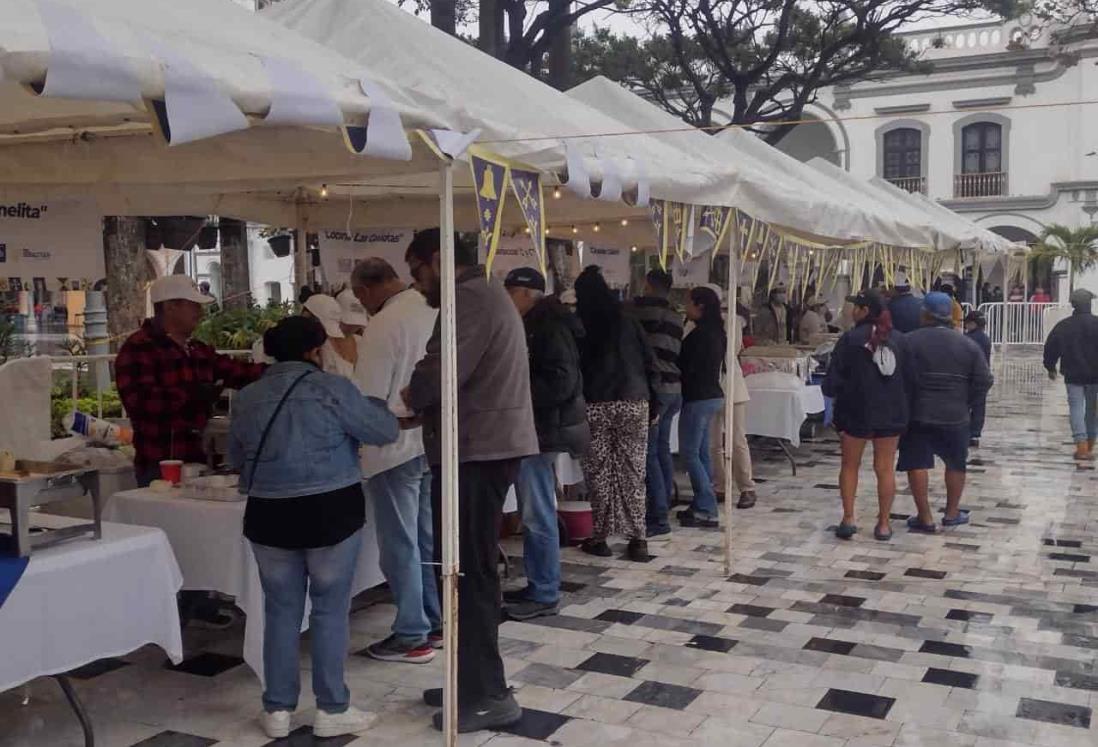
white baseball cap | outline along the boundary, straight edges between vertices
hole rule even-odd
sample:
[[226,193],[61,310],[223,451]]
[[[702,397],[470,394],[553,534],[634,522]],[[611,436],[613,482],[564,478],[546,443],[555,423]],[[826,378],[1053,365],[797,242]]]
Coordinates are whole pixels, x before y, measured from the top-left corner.
[[345,336],[339,324],[342,314],[340,304],[331,296],[324,294],[314,294],[304,303],[303,308],[320,321],[329,337],[334,338],[341,338]]
[[339,293],[336,299],[341,308],[341,316],[340,321],[345,324],[353,326],[366,326],[369,320],[369,316],[365,309],[357,299],[352,291],[348,288]]
[[149,289],[151,303],[156,304],[173,300],[185,300],[204,305],[212,303],[217,299],[209,295],[203,294],[192,279],[185,275],[171,275],[158,278],[152,282]]

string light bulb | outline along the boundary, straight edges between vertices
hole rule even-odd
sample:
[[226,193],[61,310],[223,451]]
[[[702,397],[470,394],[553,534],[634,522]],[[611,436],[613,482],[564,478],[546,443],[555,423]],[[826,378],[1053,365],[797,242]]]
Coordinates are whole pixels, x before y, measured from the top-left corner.
[[601,228],[599,223],[595,223],[593,226],[593,231],[597,233],[600,232]]
[[559,186],[558,187],[554,187],[553,192],[553,198],[556,199],[561,199],[562,195],[562,193]]
[[320,197],[326,199],[328,196],[328,188],[326,184],[322,184],[320,191]]
[[631,246],[631,251],[632,253],[636,253],[638,251],[638,247],[636,245],[632,245],[634,246]]
[[572,228],[572,233],[574,234],[578,234],[579,232],[579,230],[577,226],[573,225]]
[[621,226],[625,227],[629,225],[629,221],[627,218],[623,218],[622,220],[621,218]]
[[549,235],[551,229],[549,228],[551,227],[546,226],[546,227],[544,230],[545,235]]
[[528,226],[524,228],[524,232],[526,235],[530,235],[531,234],[531,230]]

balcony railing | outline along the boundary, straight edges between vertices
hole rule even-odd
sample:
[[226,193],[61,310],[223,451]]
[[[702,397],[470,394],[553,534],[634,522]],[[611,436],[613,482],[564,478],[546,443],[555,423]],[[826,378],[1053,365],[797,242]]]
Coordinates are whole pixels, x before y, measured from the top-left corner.
[[926,194],[926,177],[905,177],[887,178],[888,182],[910,193]]
[[990,173],[968,173],[955,175],[954,188],[954,197],[958,199],[991,197],[1004,196],[1008,194],[1008,172],[992,172]]

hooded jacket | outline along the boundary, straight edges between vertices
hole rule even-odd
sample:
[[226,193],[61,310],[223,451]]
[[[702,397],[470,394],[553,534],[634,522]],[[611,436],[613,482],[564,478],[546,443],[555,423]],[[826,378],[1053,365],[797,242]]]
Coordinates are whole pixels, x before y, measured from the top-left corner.
[[539,446],[542,453],[568,453],[575,458],[586,454],[590,439],[583,388],[579,348],[585,333],[581,321],[555,295],[540,300],[524,317],[531,382],[531,395]]

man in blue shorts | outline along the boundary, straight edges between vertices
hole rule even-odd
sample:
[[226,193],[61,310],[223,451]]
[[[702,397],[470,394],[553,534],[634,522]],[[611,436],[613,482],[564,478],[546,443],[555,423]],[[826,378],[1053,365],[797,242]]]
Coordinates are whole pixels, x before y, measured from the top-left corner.
[[939,531],[929,503],[929,472],[937,455],[944,462],[947,498],[943,526],[957,526],[968,522],[968,512],[959,508],[965,484],[970,431],[970,408],[985,397],[993,382],[988,364],[978,345],[953,328],[953,300],[944,293],[932,292],[924,298],[922,317],[923,326],[904,337],[906,380],[910,382],[911,416],[909,429],[900,439],[897,471],[907,471],[918,514],[907,521],[913,531],[932,533]]

